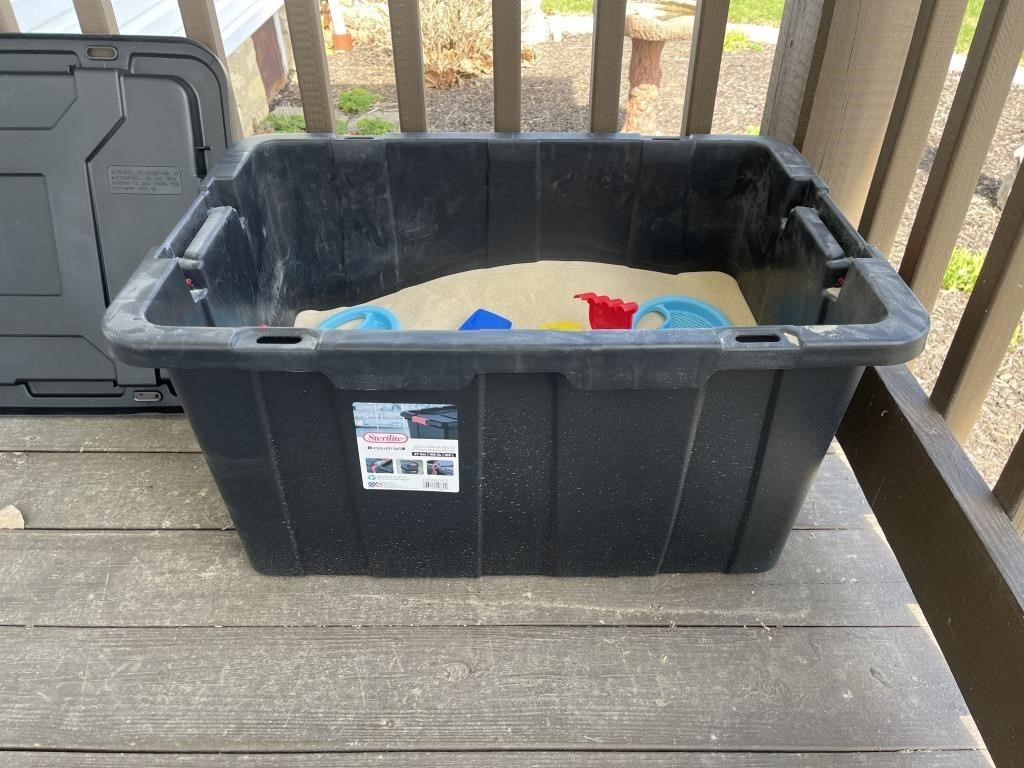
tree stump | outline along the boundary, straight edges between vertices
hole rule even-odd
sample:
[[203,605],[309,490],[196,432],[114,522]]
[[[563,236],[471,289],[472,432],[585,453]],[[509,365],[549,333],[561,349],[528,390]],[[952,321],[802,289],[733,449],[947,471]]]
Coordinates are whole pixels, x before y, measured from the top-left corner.
[[640,4],[631,7],[626,19],[625,34],[631,41],[631,53],[629,73],[629,92],[622,132],[650,134],[656,131],[656,104],[660,89],[662,74],[660,59],[666,41],[683,38],[692,28],[692,15],[695,9],[695,2],[691,5],[685,2],[676,4],[675,15],[665,15],[658,7],[646,8]]

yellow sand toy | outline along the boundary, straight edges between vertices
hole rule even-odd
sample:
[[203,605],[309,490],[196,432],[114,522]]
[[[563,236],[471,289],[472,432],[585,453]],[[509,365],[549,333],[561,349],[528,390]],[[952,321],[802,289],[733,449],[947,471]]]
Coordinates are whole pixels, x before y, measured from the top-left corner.
[[539,324],[537,328],[545,330],[568,331],[579,331],[583,330],[583,324],[575,321],[552,321]]

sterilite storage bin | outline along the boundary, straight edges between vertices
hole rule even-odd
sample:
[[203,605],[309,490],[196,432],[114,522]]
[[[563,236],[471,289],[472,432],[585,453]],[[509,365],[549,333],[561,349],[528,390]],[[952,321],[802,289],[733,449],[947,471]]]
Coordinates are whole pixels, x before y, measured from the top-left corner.
[[[773,565],[865,366],[902,363],[921,351],[928,326],[927,314],[878,251],[868,247],[832,203],[823,184],[793,147],[757,137],[642,138],[622,135],[421,135],[364,139],[321,136],[260,137],[229,149],[180,223],[142,264],[106,313],[105,330],[116,356],[134,365],[168,370],[253,565],[264,573],[475,576],[481,574],[628,575],[678,571],[761,571]],[[290,327],[298,310],[353,305],[454,272],[543,259],[597,261],[666,272],[718,270],[734,276],[758,324],[753,327],[618,331],[322,331]],[[434,408],[453,415],[458,439],[411,435],[403,412]]]

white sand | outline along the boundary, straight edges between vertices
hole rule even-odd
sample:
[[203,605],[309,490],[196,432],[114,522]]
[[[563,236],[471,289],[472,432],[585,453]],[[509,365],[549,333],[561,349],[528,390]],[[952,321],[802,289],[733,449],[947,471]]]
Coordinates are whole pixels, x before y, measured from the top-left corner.
[[[664,295],[682,295],[700,299],[716,307],[736,326],[752,326],[756,323],[736,281],[723,272],[693,272],[673,275],[622,266],[587,262],[542,261],[468,271],[444,277],[379,298],[366,303],[388,309],[398,317],[403,330],[456,330],[474,310],[481,307],[511,320],[515,329],[536,329],[540,323],[555,321],[577,321],[589,330],[587,303],[573,297],[575,293],[590,292],[639,303]],[[323,311],[309,310],[300,312],[295,319],[296,327],[314,327],[344,306]],[[664,321],[660,315],[653,313],[641,321],[641,327],[656,328]]]

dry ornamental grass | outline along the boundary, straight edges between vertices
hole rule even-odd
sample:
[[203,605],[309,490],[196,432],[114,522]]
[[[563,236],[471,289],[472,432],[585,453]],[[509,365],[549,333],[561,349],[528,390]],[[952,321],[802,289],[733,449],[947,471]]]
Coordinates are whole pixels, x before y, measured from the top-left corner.
[[[491,73],[493,53],[490,0],[420,0],[420,18],[422,34],[425,82],[430,88],[447,89],[458,86],[464,80]],[[352,33],[356,40],[390,51],[391,39],[387,2],[368,3],[354,22]]]

